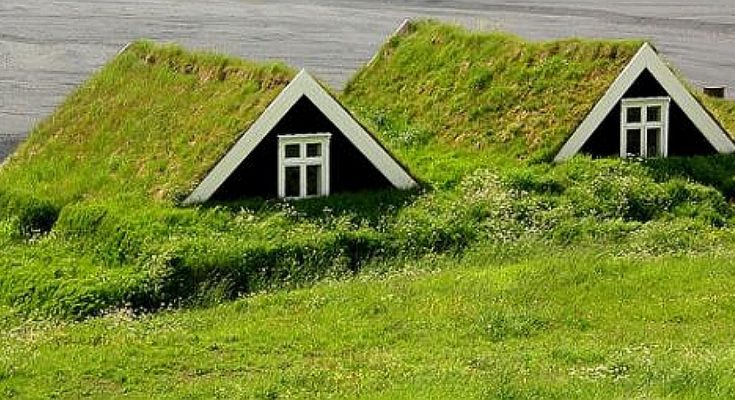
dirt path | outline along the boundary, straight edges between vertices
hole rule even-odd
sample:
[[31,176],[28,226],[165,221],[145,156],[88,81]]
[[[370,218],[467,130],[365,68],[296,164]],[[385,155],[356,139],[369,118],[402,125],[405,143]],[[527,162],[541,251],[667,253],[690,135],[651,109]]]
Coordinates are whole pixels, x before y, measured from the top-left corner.
[[257,0],[57,0],[3,0],[0,4],[0,160],[4,157],[38,120],[50,113],[60,100],[127,42],[143,37],[161,41],[175,41],[190,47],[212,49],[252,59],[280,59],[299,67],[306,67],[330,84],[340,87],[351,73],[369,58],[384,39],[404,17],[426,16],[459,22],[475,28],[508,30],[529,38],[540,39],[570,36],[619,37],[645,37],[654,40],[662,52],[696,83],[725,84],[735,89],[735,2],[728,0],[693,2],[682,0],[661,0],[612,2],[600,0],[572,0],[551,6],[544,0],[509,1],[487,0],[474,1],[422,0],[387,1],[371,0]]

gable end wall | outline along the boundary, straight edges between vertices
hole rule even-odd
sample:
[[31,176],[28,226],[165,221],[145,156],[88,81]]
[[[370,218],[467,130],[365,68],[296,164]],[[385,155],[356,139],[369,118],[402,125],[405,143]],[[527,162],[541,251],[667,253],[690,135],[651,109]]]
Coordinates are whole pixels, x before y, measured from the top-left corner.
[[[670,105],[669,126],[669,139],[668,156],[717,155],[716,150],[688,117],[677,103],[673,99]],[[597,157],[619,156],[620,151],[620,118],[621,106],[619,102],[606,117],[582,148],[580,152]],[[657,97],[670,96],[649,71],[645,69],[625,94],[623,98]]]
[[383,175],[307,97],[301,97],[296,103],[238,167],[235,171],[214,194],[213,201],[227,201],[251,197],[270,198],[278,197],[277,183],[278,171],[278,135],[313,133],[331,133],[330,156],[330,182],[331,194],[393,188],[393,186]]

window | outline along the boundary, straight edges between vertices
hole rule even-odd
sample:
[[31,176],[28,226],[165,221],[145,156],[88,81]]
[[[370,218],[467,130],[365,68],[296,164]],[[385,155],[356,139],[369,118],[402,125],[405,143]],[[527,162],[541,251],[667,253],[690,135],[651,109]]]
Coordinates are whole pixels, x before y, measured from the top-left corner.
[[626,158],[636,158],[666,157],[668,153],[668,130],[669,98],[637,98],[635,99],[623,99],[621,111],[621,139],[620,156]]
[[279,197],[284,198],[297,199],[329,195],[329,147],[331,135],[327,133],[318,133],[315,134],[280,135],[278,150],[278,189]]

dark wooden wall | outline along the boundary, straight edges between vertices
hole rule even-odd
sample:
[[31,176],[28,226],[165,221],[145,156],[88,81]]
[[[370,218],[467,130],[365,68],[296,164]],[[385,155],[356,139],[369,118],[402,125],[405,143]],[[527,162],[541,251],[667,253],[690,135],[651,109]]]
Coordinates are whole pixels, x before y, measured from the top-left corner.
[[[669,111],[669,135],[668,152],[669,156],[715,155],[717,152],[681,109],[679,105],[672,100]],[[616,156],[620,155],[620,118],[621,106],[619,102],[581,149],[582,153],[599,157]],[[670,96],[647,69],[642,74],[625,94],[623,98],[660,97]]]
[[302,97],[267,136],[251,153],[214,195],[213,200],[220,201],[235,200],[250,197],[275,198],[278,194],[277,186],[278,166],[278,135],[313,133],[331,133],[330,158],[330,185],[331,193],[338,193],[391,188],[393,186],[383,175],[308,98]]

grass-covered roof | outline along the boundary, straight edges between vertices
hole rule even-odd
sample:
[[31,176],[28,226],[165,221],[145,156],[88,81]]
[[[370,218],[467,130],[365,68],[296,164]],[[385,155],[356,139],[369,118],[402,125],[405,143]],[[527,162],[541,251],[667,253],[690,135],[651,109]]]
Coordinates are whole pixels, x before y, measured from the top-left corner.
[[[477,32],[428,20],[412,23],[407,31],[390,39],[373,60],[353,77],[340,97],[354,114],[380,137],[420,180],[439,186],[458,182],[461,177],[479,167],[527,159],[550,160],[642,45],[638,40],[619,41],[573,39],[533,43],[509,34]],[[137,42],[110,62],[71,95],[53,115],[38,125],[7,163],[0,168],[0,191],[19,190],[61,205],[84,198],[126,196],[130,198],[171,200],[184,198],[295,75],[295,71],[281,64],[259,64],[214,54],[187,52],[176,46]],[[735,102],[699,97],[730,132],[735,132]]]
[[[346,95],[350,102],[393,119],[403,120],[434,137],[448,143],[490,151],[499,144],[505,156],[550,159],[581,122],[644,43],[638,40],[591,40],[573,39],[538,42],[527,41],[512,35],[496,32],[479,32],[431,21],[421,21],[412,24],[403,34],[393,37],[383,48],[372,63],[359,72],[347,86]],[[702,99],[731,133],[735,131],[735,102]]]
[[394,37],[381,51],[375,61],[362,70],[346,88],[349,97],[376,109],[386,110],[390,115],[410,121],[445,141],[482,148],[498,144],[512,144],[509,149],[516,156],[527,156],[538,151],[550,152],[566,139],[591,109],[642,45],[641,41],[580,40],[574,39],[545,42],[530,42],[505,33],[472,32],[462,28],[429,21],[415,23],[405,34]]
[[187,52],[176,46],[137,42],[130,46],[66,99],[53,115],[37,126],[4,167],[0,177],[0,186],[32,190],[35,195],[65,203],[79,197],[132,195],[138,197],[170,198],[187,194],[193,184],[201,178],[231,146],[245,129],[250,126],[294,75],[294,71],[280,64],[258,64],[219,55]]

